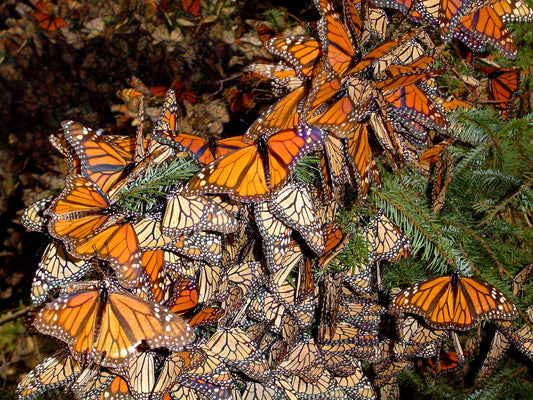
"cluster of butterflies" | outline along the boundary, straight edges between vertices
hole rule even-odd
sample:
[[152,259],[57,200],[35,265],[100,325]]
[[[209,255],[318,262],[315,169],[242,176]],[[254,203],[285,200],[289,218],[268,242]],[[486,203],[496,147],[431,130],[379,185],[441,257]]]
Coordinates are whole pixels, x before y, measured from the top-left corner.
[[[250,70],[271,80],[283,97],[263,113],[243,135],[218,140],[178,132],[178,100],[170,90],[152,132],[145,138],[141,122],[135,138],[104,134],[72,121],[63,122],[62,131],[51,136],[51,144],[66,158],[70,171],[61,192],[30,205],[21,220],[29,230],[47,233],[51,238],[33,281],[31,299],[37,307],[31,328],[62,343],[61,349],[34,368],[18,385],[20,399],[31,400],[48,390],[62,386],[79,399],[273,399],[369,399],[398,397],[397,376],[416,359],[431,358],[439,371],[460,365],[464,357],[456,332],[474,329],[485,319],[493,320],[502,332],[499,342],[511,340],[529,356],[532,333],[513,330],[511,323],[518,315],[515,305],[495,287],[457,273],[420,282],[395,295],[387,310],[376,294],[381,278],[377,265],[410,256],[410,241],[381,209],[360,224],[358,235],[345,231],[336,219],[345,202],[345,185],[355,186],[359,202],[364,202],[373,183],[381,183],[373,152],[379,144],[395,168],[408,161],[426,173],[436,164],[441,171],[450,168],[445,148],[452,143],[445,114],[436,101],[433,64],[443,48],[435,47],[422,31],[414,30],[365,52],[374,40],[373,6],[345,1],[346,20],[325,0],[316,0],[320,16],[317,39],[309,37],[273,38],[265,47],[284,60],[277,64],[254,64]],[[153,189],[152,203],[139,198],[136,209],[125,207],[124,193],[150,171],[181,159],[192,159],[198,167],[192,177]],[[341,256],[358,236],[365,238],[368,256],[365,262],[349,263]],[[305,158],[317,159],[318,175],[310,182],[299,178],[296,165]],[[434,210],[441,208],[447,182],[441,173],[434,184]],[[397,315],[395,335],[384,336],[380,330],[386,312]],[[441,31],[463,30],[465,12],[453,14]],[[451,337],[457,352],[441,354],[442,344]]]

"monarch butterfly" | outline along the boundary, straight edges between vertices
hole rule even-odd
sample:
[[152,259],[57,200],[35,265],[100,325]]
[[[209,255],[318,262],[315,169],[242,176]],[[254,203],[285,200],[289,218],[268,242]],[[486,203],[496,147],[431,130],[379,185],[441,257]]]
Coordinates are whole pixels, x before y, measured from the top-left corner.
[[198,0],[180,0],[180,3],[182,8],[185,12],[193,17],[198,17],[199,14],[201,9],[200,1]]
[[502,102],[497,105],[506,121],[513,109],[513,98],[516,94],[520,86],[521,80],[521,72],[519,68],[501,68],[490,72],[488,79],[489,99]]
[[377,331],[379,323],[381,322],[381,315],[385,313],[385,309],[379,305],[369,302],[364,299],[357,297],[353,298],[351,297],[343,296],[343,299],[339,307],[338,314],[338,319],[362,330],[369,332],[373,332]]
[[231,365],[236,368],[249,377],[264,383],[270,377],[270,370],[264,355],[252,339],[248,336],[246,332],[239,328],[223,329],[225,328],[216,331],[206,343],[206,347],[210,349],[219,358],[223,359],[226,364]]
[[467,35],[485,44],[491,44],[505,56],[510,59],[515,59],[517,55],[517,48],[511,33],[504,21],[491,5],[482,8],[460,18],[458,27]]
[[296,395],[299,398],[321,398],[325,399],[342,398],[344,394],[338,387],[334,378],[328,371],[324,371],[316,381],[307,382],[305,379],[297,375],[287,378],[288,382],[282,386],[286,387],[288,384],[290,388],[289,392]]
[[342,2],[345,22],[352,36],[352,40],[357,44],[360,40],[363,29],[363,25],[362,14],[362,6],[359,10],[356,6],[356,2],[351,0],[343,0]]
[[341,253],[348,244],[350,239],[350,234],[344,234],[342,228],[339,224],[335,223],[328,223],[325,228],[325,250],[323,254],[318,261],[320,268],[325,269],[331,262],[335,257]]
[[235,232],[238,228],[237,222],[224,208],[205,196],[188,196],[181,193],[179,187],[172,190],[168,196],[165,211],[161,223],[161,229],[162,233],[168,236],[175,236],[195,231],[202,231],[206,230],[227,233]]
[[69,167],[70,173],[79,174],[81,171],[81,163],[79,158],[74,149],[66,139],[65,135],[63,131],[59,131],[49,136],[49,140],[53,147],[67,160]]
[[494,45],[505,56],[512,59],[516,58],[516,46],[512,37],[511,33],[505,24],[508,22],[527,22],[533,20],[533,10],[526,3],[514,0],[503,0],[491,2],[484,6],[464,15],[459,21],[459,27],[464,32],[480,42]]
[[198,303],[205,303],[215,301],[220,301],[226,297],[226,292],[228,289],[227,271],[219,265],[214,264],[210,265],[203,265],[200,269],[200,273],[198,279]]
[[262,137],[266,137],[277,132],[293,128],[302,123],[300,114],[304,99],[308,89],[302,86],[287,94],[275,103],[266,109],[250,126],[242,138],[242,143],[249,143],[257,140]]
[[412,316],[407,316],[399,321],[397,328],[399,340],[394,347],[394,353],[399,360],[409,359],[415,357],[429,358],[437,355],[440,350],[441,344],[449,335],[449,332],[445,330],[438,330],[429,328],[426,324],[420,322]]
[[[146,350],[133,355],[126,363],[124,369],[128,373],[124,374],[127,379],[128,385],[134,398],[148,398],[155,394],[154,389],[156,377],[155,378],[156,356],[154,352]],[[161,395],[159,392],[157,395]]]
[[305,186],[300,183],[288,183],[278,191],[272,195],[271,199],[268,203],[269,210],[281,221],[291,228],[299,232],[310,248],[319,255],[323,254],[325,250],[323,233],[319,224],[316,211],[310,195]]
[[193,308],[198,304],[198,290],[197,285],[195,280],[189,277],[184,277],[179,283],[174,290],[174,294],[168,302],[168,306],[171,310],[173,312],[179,315],[184,314]]
[[37,232],[44,233],[46,225],[46,218],[44,214],[45,210],[49,207],[54,197],[55,196],[47,196],[34,202],[27,207],[23,212],[21,219],[21,223],[27,230]]
[[323,336],[327,333],[331,337],[335,332],[337,325],[337,321],[341,296],[341,287],[343,275],[340,273],[333,277],[330,275],[325,276],[320,286],[320,297],[321,309],[318,330],[319,328],[319,335]]
[[344,353],[367,360],[376,360],[380,351],[378,346],[379,340],[377,332],[368,332],[355,328],[344,322],[338,322],[335,332],[330,335],[327,329],[321,334],[319,334],[318,343],[322,352],[333,353]]
[[321,41],[323,45],[324,53],[324,57],[327,66],[330,68],[341,78],[351,65],[354,57],[356,53],[354,45],[348,29],[344,26],[338,13],[334,11],[333,6],[328,0],[316,0],[315,3],[322,17],[318,23],[318,28]]
[[283,249],[283,257],[280,258],[280,264],[275,268],[278,268],[272,276],[272,280],[273,284],[277,286],[281,286],[286,280],[289,275],[293,270],[297,266],[302,262],[303,256],[301,248],[299,244],[294,240],[290,240],[289,244]]
[[228,388],[233,384],[233,379],[224,363],[217,358],[216,354],[204,346],[204,350],[196,349],[192,351],[176,353],[184,359],[184,366],[183,371],[177,382],[178,383],[171,392],[172,397],[176,399],[188,398],[193,393],[198,392],[205,396],[208,400],[227,399],[231,399],[230,393]]
[[435,363],[432,359],[428,359],[428,363],[431,369],[433,369],[436,377],[442,373],[448,373],[453,372],[460,368],[464,366],[464,356],[453,351],[451,352],[441,352],[438,356]]
[[529,282],[530,278],[533,273],[533,264],[530,264],[525,267],[513,278],[512,287],[513,294],[516,296],[521,291],[524,284],[528,282]]
[[81,400],[89,399],[100,400],[112,399],[119,400],[134,400],[134,396],[130,393],[127,382],[123,378],[106,371],[97,366],[93,366],[85,369],[82,373],[69,389],[74,395],[76,399]]
[[437,16],[438,19],[439,29],[442,39],[447,42],[452,38],[454,29],[463,15],[468,12],[471,7],[473,2],[470,0],[465,1],[459,0],[441,0]]
[[403,257],[408,258],[411,246],[409,240],[389,218],[385,214],[383,210],[379,210],[377,214],[365,228],[366,235],[371,253],[370,259],[374,262],[384,260],[391,262],[397,262]]
[[109,193],[110,189],[123,177],[127,170],[127,167],[133,163],[136,142],[135,138],[119,136],[115,137],[108,135],[106,136],[98,134],[91,129],[79,123],[72,121],[63,121],[62,124],[66,141],[69,143],[80,163],[80,169],[79,173],[94,183],[105,193]]
[[212,138],[205,139],[199,136],[183,133],[173,130],[155,129],[152,134],[158,142],[178,149],[190,153],[192,157],[202,165],[207,165],[219,157],[246,146],[242,141],[242,136],[232,137],[216,141]]
[[274,400],[283,398],[285,390],[269,384],[265,384],[257,382],[252,381],[248,381],[245,390],[242,395],[242,400]]
[[47,391],[61,386],[65,386],[74,381],[81,372],[81,367],[79,363],[71,357],[67,350],[61,349],[56,352],[51,356],[46,358],[30,372],[22,378],[17,387],[17,394],[21,400],[31,400],[39,396],[43,393]]
[[48,230],[52,236],[63,241],[67,246],[70,253],[77,258],[88,259],[96,255],[102,259],[110,262],[122,284],[128,287],[136,286],[142,274],[141,257],[137,236],[131,224],[127,220],[127,216],[114,210],[108,198],[95,183],[80,175],[68,175],[64,189],[53,202],[47,212],[50,217],[48,224]]
[[315,128],[301,127],[294,128],[279,132],[267,138],[260,137],[256,142],[222,157],[201,169],[198,173],[191,178],[184,193],[189,194],[210,193],[226,193],[231,197],[242,202],[256,202],[265,199],[271,191],[281,186],[288,180],[290,173],[298,161],[305,155],[321,146],[324,140],[323,132]]
[[34,17],[37,22],[39,27],[49,32],[53,32],[62,27],[67,25],[66,21],[62,18],[54,15],[55,12],[53,2],[46,0],[42,2],[37,2],[36,6],[38,10],[34,15]]
[[369,67],[373,67],[381,66],[382,69],[389,63],[385,63],[382,67],[382,61],[397,50],[400,42],[409,42],[413,37],[415,33],[413,32],[409,32],[399,38],[393,39],[382,44],[363,56],[359,62],[348,71],[345,75],[348,76],[362,71]]
[[451,156],[445,148],[437,159],[435,166],[435,177],[432,190],[432,209],[434,213],[438,213],[445,203],[445,198],[452,174],[454,166],[454,162]]
[[245,261],[247,262],[237,263],[229,267],[227,271],[228,277],[228,281],[234,284],[242,290],[243,294],[245,294],[253,289],[257,284],[262,274],[260,263],[256,261]]
[[478,384],[484,383],[493,373],[497,363],[503,356],[507,350],[510,346],[510,342],[501,331],[496,331],[492,340],[487,354],[478,377]]
[[405,370],[413,367],[413,363],[409,361],[388,361],[380,364],[375,368],[376,376],[374,382],[374,384],[380,387],[384,386],[391,383],[395,383],[397,378],[399,374]]
[[[412,120],[425,126],[428,130],[431,129],[443,134],[447,133],[448,125],[446,117],[437,105],[420,89],[414,84],[397,89],[385,96],[391,114],[402,115],[408,116]],[[426,138],[416,138],[420,141]]]
[[413,5],[413,0],[372,0],[372,4],[378,7],[383,8],[392,8],[398,10],[404,14],[404,15],[408,14],[411,9]]
[[276,366],[277,372],[282,374],[285,376],[292,376],[296,375],[308,382],[316,382],[324,371],[324,365],[322,357],[318,348],[313,338],[304,338],[304,339],[292,346],[285,356]]
[[375,182],[379,187],[381,179],[375,163],[371,147],[369,142],[367,124],[363,122],[358,122],[354,130],[350,131],[347,137],[347,153],[348,165],[351,171],[351,175],[356,178],[354,180],[358,185],[360,201],[364,201],[368,194],[371,182]]
[[32,284],[31,297],[32,303],[36,305],[41,304],[47,297],[49,292],[66,284],[80,279],[89,271],[92,265],[91,261],[78,259],[71,257],[59,242],[54,241],[47,246],[40,262]]
[[225,312],[222,307],[205,307],[196,313],[191,317],[187,321],[189,325],[193,327],[203,325],[211,325],[217,322],[223,316]]
[[364,400],[371,400],[377,398],[373,387],[369,379],[364,372],[360,360],[348,362],[353,369],[352,373],[347,375],[335,376],[335,380],[340,387],[349,397]]
[[210,264],[214,265],[218,264],[222,257],[222,241],[220,235],[208,232],[197,232],[187,235],[181,235],[177,241],[176,241],[165,248],[171,251],[176,252],[194,260],[204,261]]
[[175,352],[195,340],[195,333],[184,320],[167,309],[156,304],[142,299],[118,288],[111,281],[105,280],[99,283],[87,282],[70,285],[60,298],[49,303],[37,313],[34,322],[35,328],[43,334],[50,335],[67,343],[74,358],[81,361],[97,361],[100,366],[119,368],[136,350],[136,346],[143,341],[153,347],[167,347]]
[[250,318],[266,324],[269,326],[269,330],[275,333],[280,333],[283,319],[282,318],[285,311],[285,306],[276,297],[265,290],[261,290],[254,298],[247,309],[247,313]]
[[366,13],[364,20],[364,29],[361,40],[362,43],[365,43],[374,37],[381,41],[385,40],[387,27],[389,22],[389,18],[384,10],[368,5],[366,8]]
[[146,292],[146,288],[141,289],[137,294],[141,297],[146,299],[153,300],[158,303],[162,303],[170,298],[169,290],[169,285],[167,283],[168,276],[164,260],[164,252],[161,248],[155,250],[143,251],[141,258],[143,269],[147,278],[146,284],[149,289],[149,296]]
[[307,77],[311,77],[314,69],[320,58],[321,52],[321,46],[319,42],[312,38],[301,36],[294,36],[292,37],[277,37],[270,40],[264,44],[265,49],[271,53],[282,58],[292,65],[297,74],[303,79]]
[[282,62],[275,64],[252,64],[246,69],[271,81],[271,84],[275,92],[282,93],[287,90],[290,92],[302,86],[304,82],[297,74],[294,68]]
[[347,90],[341,90],[340,81],[333,72],[323,71],[316,76],[314,88],[307,100],[304,113],[308,115],[308,122],[318,127],[329,131],[336,136],[340,138],[345,138],[351,130],[353,130],[357,121],[364,117],[371,104],[371,100],[372,88],[370,82],[354,77],[349,79],[346,83]]
[[373,288],[373,279],[371,267],[368,265],[356,265],[349,268],[344,279],[344,283],[352,290],[357,293],[361,294],[370,293]]
[[533,331],[528,324],[526,324],[518,330],[511,327],[509,323],[504,325],[503,321],[498,323],[499,328],[510,341],[516,346],[518,350],[531,359],[533,359]]
[[139,248],[146,251],[161,249],[172,252],[175,252],[194,260],[204,260],[215,265],[221,259],[222,255],[221,238],[214,233],[204,232],[194,232],[187,234],[182,234],[176,237],[169,237],[161,232],[161,219],[160,214],[152,215],[146,214],[144,218],[135,224],[133,228],[139,240]]
[[468,330],[474,327],[482,320],[486,318],[498,320],[514,320],[518,315],[516,307],[506,296],[494,287],[473,278],[460,276],[456,270],[451,276],[444,276],[430,279],[416,284],[398,294],[391,302],[390,310],[395,314],[404,313],[411,313],[422,316],[431,327],[438,329]]

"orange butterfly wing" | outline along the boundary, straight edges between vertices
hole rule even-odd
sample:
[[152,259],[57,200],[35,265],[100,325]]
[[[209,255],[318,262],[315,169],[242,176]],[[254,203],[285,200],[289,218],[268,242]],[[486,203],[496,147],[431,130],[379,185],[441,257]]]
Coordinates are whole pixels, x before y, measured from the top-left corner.
[[265,43],[265,49],[273,54],[283,58],[292,65],[297,73],[302,77],[310,77],[321,53],[321,46],[319,42],[311,38],[300,36],[293,37],[277,37],[270,40]]
[[459,26],[461,30],[475,39],[483,43],[487,43],[491,44],[495,47],[505,56],[511,59],[515,59],[517,54],[517,48],[511,33],[495,10],[491,6],[487,6],[461,18]]
[[289,129],[298,125],[300,121],[300,116],[298,110],[306,92],[306,88],[303,86],[287,94],[266,110],[255,120],[245,133],[242,139],[246,144],[258,139],[261,135],[266,136],[282,130]]
[[322,16],[318,24],[319,33],[323,44],[325,54],[325,58],[330,67],[341,77],[349,67],[355,54],[355,49],[348,32],[341,20],[339,14],[335,12],[331,3],[326,0],[318,0],[318,8]]
[[99,302],[99,292],[92,290],[87,291],[82,291],[75,294],[60,298],[49,303],[38,313],[34,322],[34,326],[42,333],[55,337],[67,343],[71,351],[76,359],[84,359],[90,352],[94,343],[94,333],[97,327],[97,313]]
[[122,284],[128,287],[136,286],[142,273],[141,262],[141,256],[138,238],[132,225],[128,223],[114,225],[95,234],[88,239],[79,242],[70,250],[74,255],[81,258],[88,258],[96,253],[99,258],[109,262],[116,273]]
[[93,289],[71,293],[48,304],[37,314],[34,325],[40,332],[57,338],[67,343],[75,358],[81,360],[98,360],[100,365],[108,367],[118,367],[136,351],[135,347],[144,341],[151,347],[167,347],[174,351],[179,351],[182,347],[195,339],[195,334],[185,321],[168,310],[154,303],[144,300],[127,292],[113,289],[104,296],[101,290],[97,290]]
[[[297,127],[295,128],[279,132],[269,137],[264,144],[250,145],[221,157],[205,167],[192,177],[186,190],[187,194],[212,193],[226,193],[232,197],[244,202],[259,201],[265,198],[271,190],[283,184],[288,178],[295,164],[306,154],[322,145],[324,140],[322,132],[314,128]],[[265,155],[257,146],[265,147]],[[265,166],[264,159],[268,163]]]
[[483,319],[487,318],[499,320],[511,320],[519,316],[516,307],[505,295],[493,287],[473,278],[462,277],[455,273],[451,276],[443,276],[420,282],[405,290],[394,298],[391,304],[391,311],[395,313],[407,312],[422,316],[428,324],[437,329],[468,330],[475,326]]
[[65,134],[66,140],[70,143],[79,159],[81,164],[81,174],[96,184],[104,193],[108,193],[110,188],[122,177],[125,168],[133,161],[135,146],[135,138],[124,138],[120,137],[114,140],[112,136],[108,138],[97,134],[89,128],[73,121],[64,121],[62,124]]

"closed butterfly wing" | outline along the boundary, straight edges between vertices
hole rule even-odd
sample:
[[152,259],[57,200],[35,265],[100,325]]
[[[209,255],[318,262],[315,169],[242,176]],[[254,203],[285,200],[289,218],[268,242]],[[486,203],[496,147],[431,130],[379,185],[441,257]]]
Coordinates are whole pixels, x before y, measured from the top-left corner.
[[51,356],[46,358],[21,380],[17,387],[17,394],[21,400],[31,400],[39,396],[43,393],[47,391],[58,387],[65,386],[74,381],[81,372],[81,367],[79,363],[70,356],[66,350],[62,349],[56,352]]
[[71,282],[81,279],[91,268],[91,262],[88,260],[77,259],[70,256],[59,242],[54,241],[46,248],[38,267],[35,277],[32,284],[31,298],[33,304],[40,304],[45,301],[50,291]]
[[321,46],[319,42],[312,38],[301,36],[294,36],[290,37],[276,37],[265,43],[265,49],[273,54],[282,58],[294,67],[295,71],[303,78],[307,77],[311,77],[314,67],[318,63],[321,52]]
[[501,68],[490,73],[488,77],[489,99],[502,102],[497,105],[506,121],[509,117],[509,114],[513,111],[514,107],[513,101],[520,86],[521,78],[521,73],[519,68]]
[[415,84],[410,84],[402,87],[385,96],[386,101],[388,102],[390,113],[404,115],[417,122],[429,129],[435,130],[443,134],[447,133],[448,125],[447,118],[438,106],[420,89]]
[[311,249],[320,255],[324,253],[324,236],[318,221],[318,217],[313,203],[309,193],[304,185],[295,183],[291,184],[289,183],[273,195],[269,205],[270,211],[288,226],[300,233]]
[[108,193],[111,188],[124,174],[126,167],[133,163],[133,159],[135,150],[135,138],[123,137],[113,138],[98,134],[87,127],[73,121],[64,121],[62,125],[65,135],[66,140],[69,142],[80,161],[81,168],[80,173],[88,179],[96,184],[104,193]]
[[496,331],[492,340],[487,354],[478,377],[478,384],[483,384],[495,371],[498,362],[503,356],[507,351],[510,346],[511,342],[505,336],[502,332]]
[[351,40],[349,32],[341,21],[339,14],[335,12],[331,3],[327,0],[318,0],[315,2],[322,17],[318,23],[319,34],[323,45],[325,59],[328,65],[338,76],[342,76],[350,66],[355,53],[354,45]]
[[376,394],[372,384],[362,368],[361,361],[357,360],[358,361],[351,361],[351,365],[354,369],[353,373],[348,375],[334,376],[337,383],[350,398],[365,400],[371,400],[376,399]]
[[528,283],[530,280],[531,276],[533,273],[533,264],[530,264],[525,267],[518,273],[517,273],[513,279],[512,285],[512,289],[513,293],[515,296],[519,294],[522,289],[523,285]]
[[373,220],[365,229],[368,241],[370,245],[369,250],[372,250],[371,258],[373,261],[386,260],[390,262],[398,262],[403,257],[408,258],[411,247],[410,241],[388,217],[384,213],[381,209]]
[[180,315],[184,314],[193,308],[198,304],[198,287],[195,280],[189,277],[184,277],[177,286],[174,290],[174,294],[170,300],[168,305],[172,312]]
[[54,197],[55,196],[48,196],[34,202],[27,207],[24,211],[21,217],[21,222],[26,229],[30,231],[39,232],[44,233],[46,226],[46,218],[44,214],[45,210],[49,207]]
[[164,215],[161,222],[161,230],[163,234],[171,237],[196,231],[201,231],[206,230],[224,233],[231,233],[236,231],[238,227],[237,221],[220,206],[205,196],[188,196],[177,190],[170,193],[168,197]]
[[267,202],[263,202],[255,205],[254,210],[255,217],[262,239],[263,248],[268,269],[274,274],[284,266],[283,262],[286,253],[289,249],[291,244],[291,229],[275,216],[269,209]]
[[219,357],[225,360],[226,363],[233,366],[251,378],[259,381],[263,381],[267,380],[270,374],[269,368],[264,355],[257,346],[243,330],[239,328],[232,328],[230,329],[219,329],[213,334],[206,344],[206,346]]
[[263,78],[271,81],[271,84],[274,90],[279,93],[290,92],[302,86],[304,82],[298,75],[294,68],[282,62],[275,64],[253,64],[247,68],[255,74]]
[[420,357],[427,358],[437,356],[440,350],[441,344],[449,335],[448,331],[433,329],[411,316],[409,316],[399,321],[397,328],[399,340],[394,347],[394,353],[398,360],[404,360],[416,357]]
[[359,189],[359,196],[363,202],[369,191],[371,183],[374,182],[379,185],[381,184],[381,179],[375,163],[372,150],[369,142],[367,125],[361,122],[356,125],[356,129],[350,132],[347,138],[348,164],[351,168],[353,179],[357,184]]
[[306,87],[302,86],[287,94],[275,103],[266,109],[252,124],[248,129],[243,137],[243,142],[248,143],[255,141],[262,136],[268,136],[274,133],[295,127],[301,123],[300,113],[300,109],[307,90]]

